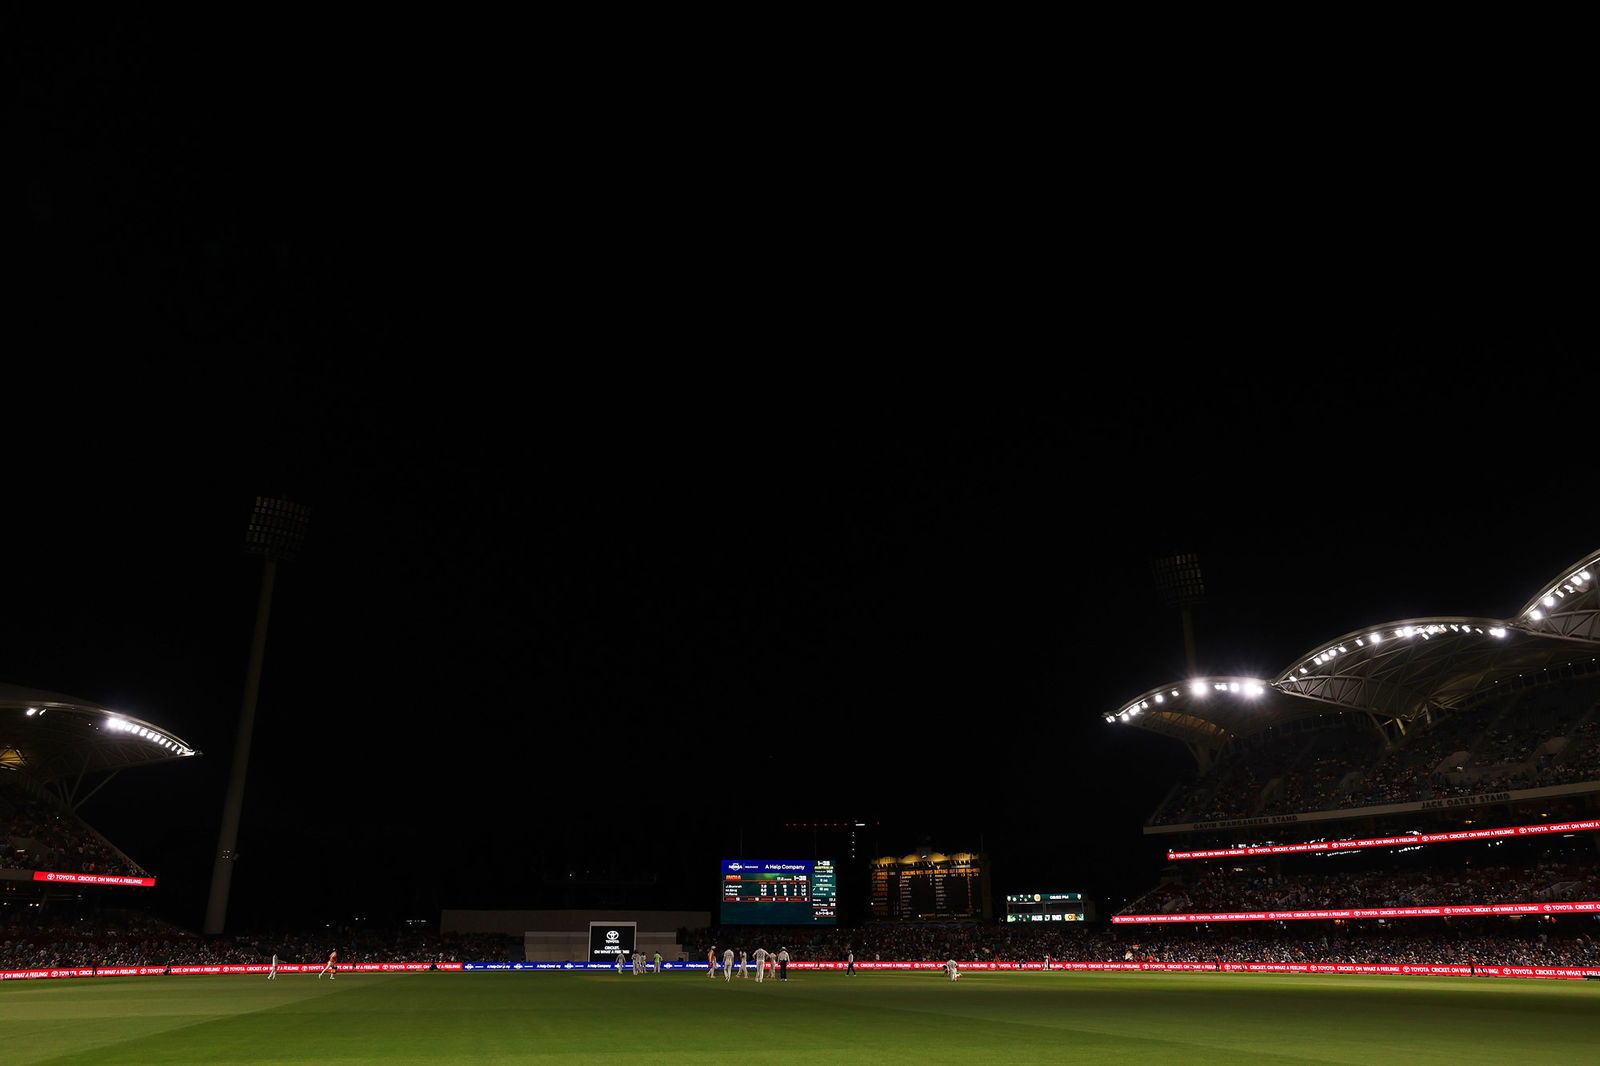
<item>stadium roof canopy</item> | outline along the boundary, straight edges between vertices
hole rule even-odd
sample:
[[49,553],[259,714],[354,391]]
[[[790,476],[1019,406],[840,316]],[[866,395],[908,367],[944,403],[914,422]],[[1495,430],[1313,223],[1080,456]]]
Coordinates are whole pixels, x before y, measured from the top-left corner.
[[114,772],[127,767],[178,760],[198,755],[198,751],[171,731],[87,701],[68,696],[0,683],[0,771],[15,771],[42,785],[99,772]]
[[1410,722],[1468,708],[1511,689],[1600,671],[1600,594],[1596,590],[1600,554],[1597,550],[1547,583],[1512,620],[1459,617],[1418,618],[1370,626],[1318,644],[1270,678],[1208,677],[1177,682],[1149,690],[1104,716],[1107,722],[1125,722],[1178,739],[1197,751],[1221,749],[1233,740],[1316,714],[1358,713],[1403,731]]

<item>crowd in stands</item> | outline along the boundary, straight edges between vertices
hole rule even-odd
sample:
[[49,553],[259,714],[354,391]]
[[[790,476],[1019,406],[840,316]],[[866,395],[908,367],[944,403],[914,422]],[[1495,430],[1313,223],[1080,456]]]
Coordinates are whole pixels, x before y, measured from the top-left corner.
[[1600,967],[1600,940],[1544,925],[1511,931],[1503,923],[1440,929],[1437,922],[1418,932],[1367,924],[1341,928],[1334,932],[1262,923],[1215,933],[1175,935],[1172,930],[1141,927],[1107,930],[1075,925],[1027,925],[864,926],[859,928],[727,927],[683,931],[681,937],[692,958],[703,959],[709,948],[743,950],[786,948],[796,961],[841,961],[852,951],[858,962],[936,961],[951,958],[970,961],[1040,962],[1047,956],[1054,961],[1232,963],[1459,964]]
[[1199,780],[1177,789],[1149,821],[1161,825],[1385,805],[1600,780],[1600,707],[1589,703],[1592,687],[1575,702],[1547,693],[1521,693],[1502,701],[1442,717],[1427,727],[1413,722],[1413,731],[1388,750],[1377,752],[1376,736],[1338,728],[1306,735],[1293,732],[1265,736],[1250,748],[1226,758]]
[[397,962],[441,962],[522,960],[524,947],[519,937],[486,935],[440,935],[416,932],[389,934],[326,931],[278,936],[246,934],[210,939],[149,916],[117,913],[90,918],[53,918],[29,908],[7,907],[0,911],[0,970],[66,968],[267,963],[275,952],[281,963],[322,963],[336,949],[342,964]]
[[35,795],[14,787],[2,787],[0,791],[0,868],[111,875],[149,877],[148,873],[130,860],[75,815]]
[[1262,910],[1330,909],[1600,900],[1600,867],[1591,862],[1544,861],[1526,866],[1477,866],[1443,870],[1396,871],[1392,870],[1264,877],[1252,872],[1210,867],[1182,881],[1160,885],[1126,905],[1119,913],[1136,914],[1217,913]]
[[[1600,966],[1600,940],[1574,932],[1580,926],[1482,920],[1455,924],[1428,920],[1415,923],[1356,923],[1335,927],[1319,923],[1253,923],[1209,932],[1145,926],[1095,927],[1076,924],[871,924],[859,927],[716,927],[679,931],[688,960],[701,961],[709,949],[788,951],[794,961],[842,961],[852,952],[858,962],[921,962],[948,959],[999,962],[1081,961],[1159,963],[1401,963],[1554,966]],[[273,937],[242,935],[208,939],[148,916],[121,915],[89,920],[0,913],[0,970],[224,964],[265,964],[275,951],[281,963],[321,964],[336,949],[341,963],[511,961],[522,959],[522,939],[510,936],[324,931]]]
[[1378,747],[1374,735],[1344,730],[1329,730],[1314,738],[1301,759],[1282,776],[1280,788],[1269,793],[1259,809],[1260,814],[1290,813],[1327,807],[1339,801],[1341,783],[1358,767],[1370,764]]

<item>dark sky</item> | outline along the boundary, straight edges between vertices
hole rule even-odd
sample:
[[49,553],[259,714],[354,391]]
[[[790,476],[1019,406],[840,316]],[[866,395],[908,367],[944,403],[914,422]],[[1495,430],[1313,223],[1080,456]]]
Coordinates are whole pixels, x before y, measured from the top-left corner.
[[488,31],[346,27],[328,34],[139,22],[12,35],[14,166],[7,227],[26,272],[6,334],[8,431],[0,679],[99,701],[175,730],[205,756],[121,776],[83,814],[162,879],[158,905],[179,921],[200,924],[240,699],[260,565],[240,549],[252,497],[281,495],[314,508],[309,545],[279,576],[233,899],[234,925],[436,913],[438,907],[559,905],[566,873],[638,877],[629,905],[711,908],[716,858],[789,846],[781,822],[865,818],[885,854],[916,845],[990,852],[998,892],[1080,890],[1113,901],[1148,885],[1158,853],[1138,828],[1187,763],[1175,744],[1101,721],[1121,700],[1184,675],[1182,633],[1149,576],[1155,553],[1200,551],[1210,595],[1196,615],[1202,669],[1265,676],[1319,640],[1379,621],[1446,612],[1508,617],[1546,578],[1595,547],[1592,475],[1594,330],[1585,274],[1532,283],[1527,259],[1446,273],[1401,224],[1363,227],[1333,164],[1261,170],[1225,143],[1176,173],[1159,151],[1129,156],[1114,130],[1066,153],[1025,114],[903,95],[877,109],[775,85],[751,92],[680,72],[660,85],[599,61],[574,80]]

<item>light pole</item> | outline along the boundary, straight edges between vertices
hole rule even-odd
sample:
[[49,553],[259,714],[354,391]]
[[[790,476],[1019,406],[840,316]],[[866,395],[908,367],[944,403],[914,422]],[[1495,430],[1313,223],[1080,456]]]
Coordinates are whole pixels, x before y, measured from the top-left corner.
[[1168,604],[1178,608],[1181,613],[1189,678],[1197,676],[1198,672],[1191,607],[1204,600],[1204,588],[1198,555],[1193,552],[1156,558],[1151,562],[1156,584]]
[[245,551],[265,557],[253,641],[247,671],[231,771],[224,806],[212,882],[203,931],[206,935],[220,934],[224,928],[233,867],[236,860],[237,839],[277,561],[292,559],[303,543],[309,514],[308,507],[281,500],[258,496],[246,534]]

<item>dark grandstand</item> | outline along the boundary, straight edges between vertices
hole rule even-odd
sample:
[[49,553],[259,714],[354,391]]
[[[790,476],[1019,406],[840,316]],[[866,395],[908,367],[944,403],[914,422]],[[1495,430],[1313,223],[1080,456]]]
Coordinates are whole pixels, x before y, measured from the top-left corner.
[[[1194,757],[1192,776],[1175,784],[1143,828],[1150,842],[1174,856],[1220,851],[1203,859],[1174,859],[1157,884],[1119,911],[1126,934],[1201,942],[1268,938],[1323,945],[1362,936],[1362,943],[1471,941],[1481,956],[1498,937],[1512,954],[1529,955],[1527,944],[1578,943],[1574,957],[1591,958],[1595,913],[1562,905],[1600,902],[1600,835],[1592,828],[1541,832],[1600,818],[1600,599],[1594,590],[1600,551],[1556,574],[1510,618],[1429,617],[1377,623],[1318,644],[1269,678],[1195,677],[1149,690],[1104,716],[1109,725],[1140,727],[1183,744]],[[1154,933],[1143,921],[1192,915],[1528,904],[1533,913],[1492,918],[1339,919],[1331,922],[1175,922]],[[1338,847],[1340,841],[1420,837],[1510,826],[1509,833],[1472,839]],[[1319,847],[1300,851],[1270,846],[1311,843]]]
[[[1021,963],[1040,960],[1163,963],[1405,963],[1600,967],[1595,911],[1600,893],[1600,600],[1593,591],[1597,552],[1555,577],[1512,618],[1422,618],[1375,625],[1316,646],[1271,678],[1205,677],[1155,688],[1105,717],[1118,727],[1137,726],[1183,744],[1195,758],[1192,778],[1175,784],[1143,828],[1148,842],[1172,856],[1160,879],[1108,921],[1054,928],[963,922],[872,921],[830,928],[733,927],[679,930],[691,960],[713,945],[787,947],[797,960],[920,961],[949,958]],[[0,688],[0,969],[141,963],[317,961],[336,946],[350,962],[518,959],[523,945],[509,937],[440,937],[423,931],[327,930],[203,937],[140,912],[136,888],[40,882],[36,873],[154,877],[78,818],[77,806],[123,768],[195,755],[181,739],[87,702],[13,688]],[[1310,911],[1425,908],[1523,907],[1518,913],[1439,917],[1314,917]]]

